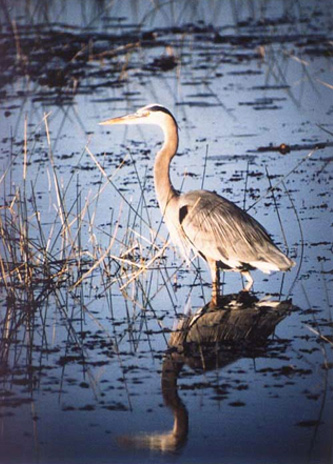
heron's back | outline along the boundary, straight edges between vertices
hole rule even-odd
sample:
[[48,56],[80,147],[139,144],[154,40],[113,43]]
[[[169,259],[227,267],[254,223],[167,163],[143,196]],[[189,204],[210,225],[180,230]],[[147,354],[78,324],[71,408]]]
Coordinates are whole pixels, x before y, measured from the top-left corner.
[[193,250],[209,260],[220,261],[225,265],[233,269],[248,266],[261,269],[264,273],[274,270],[289,270],[295,263],[280,251],[261,224],[232,202],[214,193],[203,190],[197,190],[178,196],[178,220],[182,233],[186,238]]

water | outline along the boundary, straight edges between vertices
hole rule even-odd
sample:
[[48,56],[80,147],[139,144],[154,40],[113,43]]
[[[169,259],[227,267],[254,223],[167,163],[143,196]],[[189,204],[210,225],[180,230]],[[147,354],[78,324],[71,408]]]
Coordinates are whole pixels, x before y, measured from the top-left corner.
[[[1,33],[1,192],[1,241],[2,273],[0,322],[1,326],[1,352],[0,463],[142,462],[325,463],[331,459],[332,401],[331,209],[332,149],[331,11],[328,2],[224,2],[211,1],[158,3],[154,10],[150,2],[33,2],[4,3]],[[153,159],[162,137],[158,129],[146,127],[100,127],[97,122],[130,112],[153,101],[165,104],[174,114],[180,127],[179,156],[174,159],[171,172],[174,185],[184,191],[202,187],[214,190],[247,209],[268,229],[277,244],[298,263],[291,273],[267,276],[255,271],[254,293],[259,299],[292,300],[280,321],[270,322],[270,311],[254,310],[271,329],[258,346],[241,344],[245,336],[221,341],[222,352],[216,357],[216,345],[203,355],[196,349],[181,354],[171,389],[165,391],[165,367],[172,329],[182,323],[184,311],[194,313],[210,300],[210,276],[203,262],[184,265],[173,246],[166,247],[167,231],[161,220],[154,193],[152,173]],[[236,294],[242,286],[240,275],[229,273],[224,276],[224,295]],[[245,307],[235,331],[252,310]],[[176,417],[181,427],[178,435],[171,435]],[[279,183],[273,195],[266,190]]]

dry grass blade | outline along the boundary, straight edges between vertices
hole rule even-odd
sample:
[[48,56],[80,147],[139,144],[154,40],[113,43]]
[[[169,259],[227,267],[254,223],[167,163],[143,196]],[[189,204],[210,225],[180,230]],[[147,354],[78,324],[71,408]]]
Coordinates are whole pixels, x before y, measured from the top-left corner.
[[320,332],[309,325],[307,324],[305,324],[305,327],[312,332],[321,339],[333,346],[333,341],[328,338],[324,335],[320,333]]
[[[103,176],[111,186],[115,189],[117,193],[130,209],[137,214],[138,214],[137,210],[135,209],[127,199],[123,193],[119,190],[112,180],[112,177],[114,177],[116,173],[120,170],[122,166],[125,162],[126,160],[126,156],[122,162],[115,171],[112,176],[108,176],[104,169],[103,168],[89,148],[90,147],[86,146],[86,150],[91,157],[102,174]],[[149,225],[140,215],[140,219],[144,224],[149,226]]]
[[153,258],[143,265],[141,266],[140,270],[133,275],[132,276],[126,283],[122,285],[120,289],[122,290],[126,288],[126,287],[140,276],[140,274],[148,270],[155,261],[161,256],[162,256],[165,250],[168,247],[169,243],[168,241],[154,256]]
[[291,294],[293,289],[297,281],[301,271],[304,257],[304,237],[303,230],[300,218],[297,210],[290,193],[283,181],[282,183],[285,191],[285,192],[288,196],[292,208],[295,214],[297,222],[299,228],[300,236],[301,252],[300,257],[298,261],[298,267],[296,275],[288,293],[287,297],[288,299]]
[[[111,239],[109,244],[107,248],[103,254],[90,268],[87,272],[83,274],[73,286],[73,288],[77,287],[80,283],[90,275],[91,275],[94,270],[99,266],[110,253],[115,241],[116,236],[118,231],[119,223],[119,217],[117,222],[115,230],[114,235]],[[121,206],[119,216],[121,216],[122,211],[122,207]]]
[[330,89],[333,90],[333,85],[321,80],[318,78],[317,77],[316,81]]

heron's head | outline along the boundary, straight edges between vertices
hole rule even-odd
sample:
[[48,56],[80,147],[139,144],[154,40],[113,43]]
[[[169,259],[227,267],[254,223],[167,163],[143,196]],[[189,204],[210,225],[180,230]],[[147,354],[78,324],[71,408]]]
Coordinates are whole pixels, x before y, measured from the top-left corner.
[[163,128],[172,121],[177,125],[176,121],[171,112],[165,107],[161,105],[157,104],[151,104],[139,109],[135,113],[119,117],[109,119],[98,124],[102,125],[125,124],[125,125],[136,124],[150,124],[157,125]]

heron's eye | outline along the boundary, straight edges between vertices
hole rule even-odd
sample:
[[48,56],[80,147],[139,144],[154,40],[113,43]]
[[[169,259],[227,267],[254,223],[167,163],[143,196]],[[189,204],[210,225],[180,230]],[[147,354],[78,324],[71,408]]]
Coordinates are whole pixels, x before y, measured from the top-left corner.
[[145,117],[149,116],[150,112],[146,110],[144,111],[137,112],[137,115],[140,117]]

